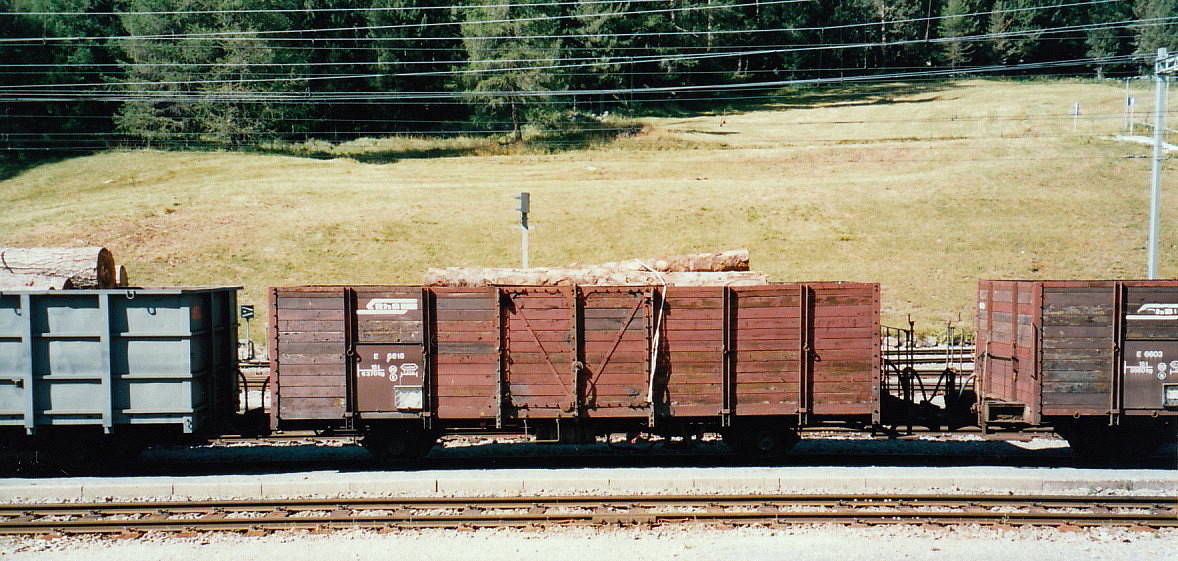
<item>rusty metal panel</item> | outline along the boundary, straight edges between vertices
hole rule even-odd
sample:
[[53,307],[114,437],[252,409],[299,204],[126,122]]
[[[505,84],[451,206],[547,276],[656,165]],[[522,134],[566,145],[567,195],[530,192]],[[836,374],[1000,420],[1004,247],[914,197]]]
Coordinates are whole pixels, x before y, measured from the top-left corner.
[[356,367],[357,411],[363,412],[421,411],[423,407],[423,388],[425,380],[423,348],[418,344],[365,344],[355,345]]
[[1124,409],[1164,409],[1163,385],[1178,383],[1178,376],[1175,372],[1178,368],[1178,339],[1166,341],[1158,340],[1140,340],[1126,341],[1124,351]]

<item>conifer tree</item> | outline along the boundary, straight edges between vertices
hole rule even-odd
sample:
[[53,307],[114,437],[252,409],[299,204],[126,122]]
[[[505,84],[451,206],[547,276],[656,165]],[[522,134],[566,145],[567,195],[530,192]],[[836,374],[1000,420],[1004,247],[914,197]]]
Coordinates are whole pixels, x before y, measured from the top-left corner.
[[938,25],[938,33],[944,40],[941,44],[940,57],[944,64],[953,68],[965,66],[971,62],[974,55],[974,45],[970,39],[957,39],[977,34],[978,26],[976,16],[965,16],[974,10],[971,0],[947,0],[942,9],[941,14],[942,18]]
[[1148,58],[1146,66],[1152,68],[1154,56],[1159,48],[1163,47],[1172,52],[1178,52],[1178,26],[1172,21],[1165,22],[1157,20],[1178,16],[1178,0],[1135,0],[1133,7],[1133,12],[1138,19],[1152,20],[1137,28],[1136,41],[1136,52],[1146,55]]
[[561,60],[561,39],[554,36],[558,21],[550,18],[560,6],[532,6],[513,0],[478,0],[485,7],[465,11],[465,23],[462,27],[463,41],[468,59],[465,69],[465,85],[478,122],[491,125],[505,121],[509,122],[513,139],[518,142],[523,140],[523,128],[528,123],[555,109],[546,93],[561,88],[564,81],[559,65]]

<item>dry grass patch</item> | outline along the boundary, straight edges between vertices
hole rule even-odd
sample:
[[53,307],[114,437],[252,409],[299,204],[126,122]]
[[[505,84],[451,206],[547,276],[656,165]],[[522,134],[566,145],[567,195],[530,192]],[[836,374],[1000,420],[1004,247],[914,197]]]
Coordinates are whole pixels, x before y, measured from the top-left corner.
[[[977,278],[1129,278],[1143,275],[1148,164],[1146,147],[1104,140],[1118,130],[1123,91],[1119,84],[973,81],[857,95],[808,96],[757,111],[686,118],[648,118],[646,132],[587,150],[441,158],[396,159],[388,163],[224,153],[111,152],[40,167],[0,183],[0,236],[5,244],[104,244],[129,266],[134,281],[149,284],[244,284],[244,302],[262,303],[264,286],[298,283],[415,283],[428,266],[461,265],[512,266],[519,259],[512,194],[531,191],[533,265],[598,262],[636,256],[749,247],[755,265],[776,280],[857,280],[883,283],[885,322],[900,323],[908,312],[930,327],[946,319],[972,320],[971,298]],[[1170,162],[1164,176],[1161,274],[1178,277],[1178,179]],[[1074,126],[1067,110],[1079,100],[1085,114]],[[382,139],[355,150],[389,150]]]

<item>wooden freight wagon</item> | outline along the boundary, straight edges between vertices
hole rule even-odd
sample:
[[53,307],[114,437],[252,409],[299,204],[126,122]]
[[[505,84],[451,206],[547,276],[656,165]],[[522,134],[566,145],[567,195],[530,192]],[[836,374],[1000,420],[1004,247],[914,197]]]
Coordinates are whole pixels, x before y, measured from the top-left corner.
[[379,453],[397,455],[429,447],[439,434],[454,430],[519,431],[554,440],[584,440],[609,432],[640,431],[689,437],[716,430],[751,451],[774,452],[793,439],[797,428],[830,422],[867,426],[879,422],[879,286],[872,283],[808,283],[737,287],[510,287],[454,288],[385,286],[271,288],[272,428],[329,428],[355,430]]
[[1050,426],[1067,438],[1079,454],[1102,456],[1141,453],[1174,439],[1178,410],[1178,286],[1178,281],[984,281],[978,284],[976,386],[979,393],[979,423],[984,427]]

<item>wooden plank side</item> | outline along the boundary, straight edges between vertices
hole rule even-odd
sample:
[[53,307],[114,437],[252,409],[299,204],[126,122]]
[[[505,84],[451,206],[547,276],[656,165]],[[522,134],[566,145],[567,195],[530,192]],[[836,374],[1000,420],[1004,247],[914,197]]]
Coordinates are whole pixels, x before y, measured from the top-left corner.
[[295,331],[285,332],[279,331],[278,335],[283,343],[333,343],[339,345],[342,349],[344,341],[344,334],[340,331]]
[[344,388],[336,386],[294,385],[288,383],[283,386],[282,394],[285,402],[285,407],[300,407],[300,405],[291,403],[292,399],[300,401],[307,398],[333,398],[342,400],[345,397]]
[[323,321],[342,322],[344,319],[344,311],[341,307],[340,309],[312,309],[314,310],[301,309],[279,310],[278,321]]
[[284,297],[280,295],[277,299],[277,305],[281,316],[284,311],[305,310],[341,310],[345,309],[341,292],[328,297]]
[[292,400],[283,400],[278,405],[281,418],[285,420],[333,420],[341,418],[344,407],[344,399],[339,397],[302,397]]
[[330,320],[294,320],[284,319],[284,316],[280,316],[275,322],[276,328],[279,333],[294,333],[305,332],[328,333],[338,333],[342,335],[343,324],[342,319]]
[[496,375],[498,371],[499,365],[498,360],[493,362],[454,364],[439,364],[435,363],[437,367],[437,376],[442,379],[446,379],[452,376],[481,375],[484,374]]
[[334,365],[343,364],[344,358],[343,353],[303,354],[283,353],[280,348],[278,357],[280,368],[284,368],[289,365]]
[[328,362],[317,364],[292,364],[286,363],[282,364],[279,378],[309,376],[331,378],[339,378],[341,386],[344,375],[344,363],[340,362]]
[[1042,397],[1043,409],[1046,412],[1049,408],[1058,407],[1084,406],[1097,408],[1103,411],[1107,411],[1109,403],[1109,396],[1105,393],[1077,393],[1073,392],[1063,393],[1049,393],[1045,392]]
[[279,354],[280,358],[285,356],[296,355],[308,355],[319,354],[335,356],[340,355],[344,352],[344,346],[342,341],[322,342],[314,341],[310,342],[300,341],[288,341],[280,335],[279,344]]
[[281,378],[281,382],[283,390],[283,395],[286,396],[285,390],[292,387],[308,387],[337,388],[339,398],[345,396],[345,379],[340,368],[326,375],[295,375],[285,372]]

